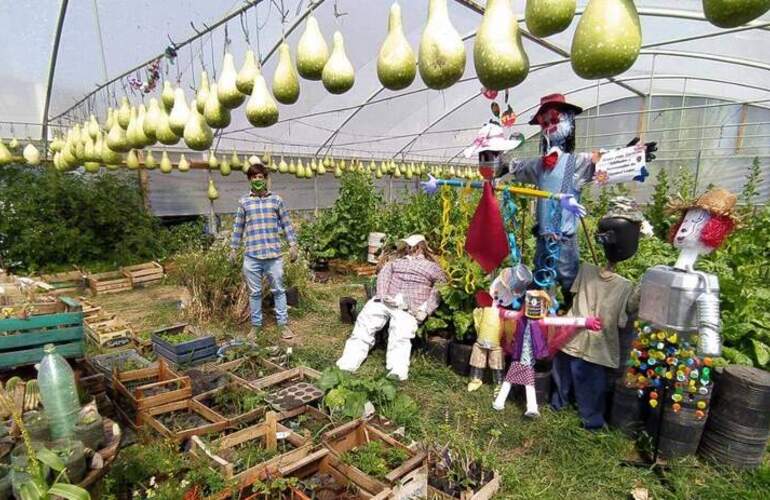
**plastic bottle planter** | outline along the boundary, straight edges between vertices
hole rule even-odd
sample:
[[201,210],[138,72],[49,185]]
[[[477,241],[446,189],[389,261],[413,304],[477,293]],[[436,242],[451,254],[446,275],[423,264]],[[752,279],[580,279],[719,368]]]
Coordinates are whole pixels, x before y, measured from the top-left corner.
[[[210,335],[194,337],[187,323],[183,323],[154,331],[151,337],[154,352],[175,365],[195,365],[214,359],[218,350],[214,336]],[[190,333],[190,339],[185,339],[186,333]],[[185,340],[174,341],[175,338]]]

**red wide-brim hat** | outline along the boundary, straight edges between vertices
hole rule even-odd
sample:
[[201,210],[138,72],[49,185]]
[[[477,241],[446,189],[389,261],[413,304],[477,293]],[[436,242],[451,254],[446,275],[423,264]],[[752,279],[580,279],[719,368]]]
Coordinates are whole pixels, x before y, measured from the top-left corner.
[[555,108],[574,111],[575,115],[579,115],[583,112],[583,108],[567,102],[564,95],[556,93],[557,94],[552,94],[542,97],[540,101],[540,107],[529,122],[530,125],[537,125],[537,116],[551,108]]

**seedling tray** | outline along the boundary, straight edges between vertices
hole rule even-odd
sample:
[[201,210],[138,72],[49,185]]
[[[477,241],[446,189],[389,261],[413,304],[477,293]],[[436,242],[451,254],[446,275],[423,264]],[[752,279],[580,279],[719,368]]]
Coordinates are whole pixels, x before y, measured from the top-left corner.
[[[344,498],[348,500],[354,500],[385,499],[390,497],[391,489],[385,489],[377,494],[367,491],[365,486],[356,483],[353,479],[346,476],[340,469],[340,463],[337,457],[327,449],[322,448],[293,464],[282,468],[279,472],[282,477],[296,477],[305,484],[321,477],[326,476],[323,486],[326,494],[320,498]],[[309,500],[316,498],[316,491],[307,491],[300,486],[292,489],[296,499]],[[328,483],[333,481],[337,488]]]
[[263,401],[252,409],[247,411],[234,413],[232,409],[226,409],[217,403],[217,397],[222,394],[228,391],[244,391],[255,395],[259,394],[249,384],[231,376],[231,381],[226,385],[197,395],[193,399],[206,407],[223,419],[227,421],[229,425],[234,427],[255,421],[265,415],[268,405]]
[[7,368],[37,363],[41,360],[44,354],[43,349],[44,345],[51,343],[56,345],[57,353],[67,358],[82,357],[84,350],[84,343],[83,316],[80,305],[77,301],[66,297],[61,297],[67,312],[35,316],[31,316],[26,319],[18,319],[14,318],[0,320],[0,368]]
[[345,453],[375,440],[383,442],[386,447],[396,447],[405,451],[408,458],[399,466],[388,473],[383,480],[372,477],[354,466],[340,462],[340,471],[358,484],[362,485],[369,491],[379,493],[388,488],[392,489],[391,498],[395,499],[418,498],[427,497],[428,477],[427,453],[412,450],[373,426],[363,419],[357,419],[336,428],[324,434],[322,439],[324,446],[328,448],[339,458]]
[[284,412],[319,400],[323,397],[323,392],[312,384],[320,378],[320,372],[307,367],[298,367],[268,376],[250,383],[251,387],[267,392],[266,401],[278,411]]
[[131,290],[132,286],[130,280],[120,271],[111,271],[102,273],[90,274],[87,277],[87,282],[89,287],[94,295],[116,293]]
[[177,343],[171,343],[165,337],[169,335],[179,334],[189,329],[189,325],[185,323],[181,323],[173,326],[160,329],[152,333],[151,338],[154,350],[157,355],[161,356],[177,366],[182,365],[195,365],[208,361],[216,356],[217,348],[216,342],[213,335],[206,335],[186,341]]
[[142,369],[114,373],[113,380],[115,390],[122,395],[129,401],[132,408],[136,410],[142,410],[191,397],[192,393],[190,377],[179,375],[171,369],[165,361],[161,360],[157,365]]
[[122,272],[129,280],[133,287],[147,286],[158,282],[162,280],[164,276],[164,268],[157,262],[153,261],[146,263],[132,266],[128,266],[121,268]]
[[[228,426],[228,422],[219,415],[193,399],[184,400],[153,407],[141,411],[138,418],[141,424],[148,425],[160,434],[177,442],[183,441],[194,436],[199,436],[221,431]],[[185,415],[187,422],[173,424],[175,415]]]
[[[213,467],[221,472],[224,478],[233,481],[236,489],[244,488],[269,475],[275,475],[279,470],[300,460],[310,453],[311,445],[302,437],[277,422],[277,415],[273,412],[268,412],[264,422],[246,428],[231,434],[219,438],[207,444],[197,437],[192,438],[192,452],[201,457],[208,459]],[[275,451],[275,455],[259,463],[247,464],[238,463],[237,458],[238,449],[244,446],[256,446]],[[226,495],[216,498],[228,498]]]

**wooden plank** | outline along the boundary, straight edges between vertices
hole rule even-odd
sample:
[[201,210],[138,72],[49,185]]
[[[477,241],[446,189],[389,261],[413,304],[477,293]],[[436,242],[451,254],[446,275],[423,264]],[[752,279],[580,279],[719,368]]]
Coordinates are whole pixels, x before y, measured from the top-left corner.
[[65,313],[59,313],[48,315],[31,317],[27,319],[15,319],[15,318],[0,320],[0,332],[16,331],[21,330],[36,330],[51,327],[56,327],[64,325],[74,325],[82,323],[82,312],[69,312]]
[[[0,353],[0,367],[7,367],[20,366],[28,364],[36,363],[41,360],[44,354],[43,347],[41,346],[37,348],[12,352]],[[84,352],[84,345],[82,341],[60,344],[56,344],[57,353],[65,357],[75,357],[82,356]]]
[[267,432],[265,436],[265,448],[269,451],[275,451],[277,447],[276,426],[276,413],[271,411],[266,414],[265,420],[267,428]]
[[48,343],[66,342],[72,340],[81,340],[83,337],[83,329],[81,325],[74,327],[62,328],[36,333],[25,333],[0,337],[0,351],[7,351],[13,349],[17,349],[29,346],[41,346]]

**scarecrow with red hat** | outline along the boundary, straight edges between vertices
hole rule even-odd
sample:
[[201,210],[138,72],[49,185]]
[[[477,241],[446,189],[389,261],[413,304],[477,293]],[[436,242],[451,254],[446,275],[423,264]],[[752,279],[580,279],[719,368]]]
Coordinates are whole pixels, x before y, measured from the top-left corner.
[[[529,125],[539,125],[542,131],[541,150],[542,157],[527,159],[515,159],[506,165],[499,165],[495,173],[499,177],[509,173],[519,181],[534,184],[543,191],[572,194],[578,201],[583,186],[594,179],[596,165],[602,154],[597,151],[589,153],[575,153],[576,116],[582,113],[582,108],[567,102],[563,94],[551,94],[541,98],[540,107],[530,121]],[[535,258],[535,281],[540,287],[549,288],[555,280],[562,288],[565,309],[569,309],[572,301],[571,288],[577,274],[579,262],[579,250],[577,236],[579,214],[550,199],[538,199],[535,232],[537,243]],[[655,143],[646,143],[645,154],[647,162],[654,159]],[[628,146],[634,145],[640,140],[636,137]]]

